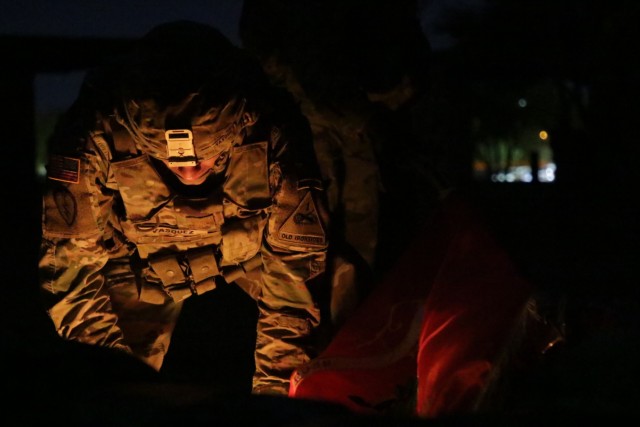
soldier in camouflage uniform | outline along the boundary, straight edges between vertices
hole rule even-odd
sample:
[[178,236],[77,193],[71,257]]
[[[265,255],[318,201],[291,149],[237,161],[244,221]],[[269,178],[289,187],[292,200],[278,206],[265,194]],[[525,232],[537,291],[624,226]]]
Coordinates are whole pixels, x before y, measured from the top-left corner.
[[356,86],[348,74],[353,57],[343,54],[347,49],[342,46],[348,43],[341,30],[342,2],[298,2],[294,0],[253,0],[243,2],[239,33],[243,46],[255,54],[273,83],[288,90],[300,105],[311,126],[315,150],[327,195],[332,227],[326,276],[331,288],[329,317],[333,329],[338,329],[369,291],[373,282],[372,274],[377,250],[380,194],[382,189],[378,160],[380,139],[371,131],[370,122],[375,110],[360,88]]
[[[419,97],[417,76],[426,75],[426,68],[414,64],[425,60],[423,37],[415,20],[415,0],[389,1],[370,0],[364,8],[361,2],[346,0],[301,1],[291,0],[244,0],[239,32],[243,45],[257,56],[273,82],[291,92],[310,122],[314,138],[314,144],[328,198],[332,229],[328,271],[331,282],[331,320],[337,328],[344,322],[372,288],[377,278],[383,276],[409,242],[419,224],[415,206],[431,184],[418,181],[407,165],[417,165],[422,173],[424,157],[419,157],[411,122],[396,123],[395,115],[407,117],[407,105]],[[399,205],[408,207],[399,215]]]
[[89,74],[78,99],[59,124],[53,137],[44,196],[40,266],[41,286],[51,320],[62,338],[124,350],[160,370],[184,301],[231,282],[241,285],[257,302],[258,316],[253,393],[287,394],[291,370],[312,358],[311,339],[320,322],[320,308],[308,283],[324,271],[327,243],[327,216],[309,126],[288,95],[269,85],[260,68],[214,29],[200,24],[180,22],[159,26],[143,38],[126,60]]

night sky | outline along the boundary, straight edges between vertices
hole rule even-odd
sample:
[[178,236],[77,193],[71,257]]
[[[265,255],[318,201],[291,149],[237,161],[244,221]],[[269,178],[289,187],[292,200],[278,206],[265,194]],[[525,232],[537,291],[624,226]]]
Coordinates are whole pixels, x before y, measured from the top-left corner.
[[79,37],[120,37],[131,38],[141,36],[155,25],[170,20],[185,19],[203,22],[214,25],[236,42],[236,28],[242,2],[234,0],[186,0],[177,2],[170,0],[138,1],[117,0],[103,1],[68,0],[34,0],[19,2],[4,0],[0,20],[0,34],[41,35]]
[[[136,1],[120,0],[102,1],[66,0],[34,0],[19,2],[3,0],[2,9],[0,16],[0,34],[81,37],[132,38],[141,36],[157,24],[171,20],[184,19],[207,23],[216,27],[235,43],[239,43],[237,26],[242,6],[242,0],[183,0],[178,2],[173,0]],[[480,10],[485,0],[418,0],[422,24],[435,50],[450,47],[453,42],[449,34],[443,32],[440,24],[448,11],[462,9]]]

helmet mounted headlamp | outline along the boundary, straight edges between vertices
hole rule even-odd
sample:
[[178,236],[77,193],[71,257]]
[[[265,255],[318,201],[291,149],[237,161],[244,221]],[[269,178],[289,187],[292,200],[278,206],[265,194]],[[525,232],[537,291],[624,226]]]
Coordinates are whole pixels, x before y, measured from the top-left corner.
[[[167,162],[171,167],[194,166],[199,162],[215,156],[242,142],[242,129],[255,123],[255,115],[244,111],[246,100],[242,98],[232,100],[220,107],[192,112],[178,120],[169,113],[175,111],[185,111],[182,107],[177,109],[169,108],[162,110],[153,102],[139,102],[131,101],[124,104],[125,117],[121,117],[119,121],[129,130],[141,151],[153,157]],[[193,96],[190,100],[196,100],[198,96]]]
[[165,136],[167,144],[167,163],[172,167],[196,166],[197,160],[193,143],[193,135],[190,129],[175,129],[165,131]]

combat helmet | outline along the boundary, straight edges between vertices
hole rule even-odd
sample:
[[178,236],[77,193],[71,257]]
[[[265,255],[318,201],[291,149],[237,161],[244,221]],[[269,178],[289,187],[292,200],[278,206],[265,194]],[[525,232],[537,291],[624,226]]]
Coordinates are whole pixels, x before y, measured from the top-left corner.
[[241,51],[216,29],[207,25],[188,21],[177,21],[158,26],[145,35],[128,56],[120,73],[120,102],[116,109],[117,121],[128,130],[140,150],[155,158],[168,161],[171,166],[189,166],[222,153],[242,141],[242,129],[254,123],[258,116],[246,109],[247,82],[255,81],[259,76],[253,65],[245,60]]

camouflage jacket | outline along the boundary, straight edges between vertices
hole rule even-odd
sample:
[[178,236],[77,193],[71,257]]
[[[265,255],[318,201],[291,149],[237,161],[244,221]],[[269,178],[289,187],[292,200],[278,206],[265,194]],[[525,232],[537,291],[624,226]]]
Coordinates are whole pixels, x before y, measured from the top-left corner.
[[257,122],[243,130],[241,143],[233,147],[214,187],[196,197],[178,193],[149,156],[135,150],[124,157],[117,147],[114,117],[100,112],[74,118],[73,108],[53,137],[47,179],[43,196],[42,239],[39,267],[41,286],[49,315],[62,338],[126,350],[159,370],[184,298],[206,292],[222,282],[239,284],[256,299],[259,309],[253,387],[254,393],[287,393],[291,370],[310,359],[309,338],[320,321],[320,311],[307,282],[324,272],[327,244],[327,214],[313,150],[305,149],[307,122],[295,126],[278,116],[256,112]]
[[368,112],[364,106],[336,108],[323,108],[314,104],[309,99],[301,98],[301,108],[309,120],[313,134],[314,144],[327,195],[329,208],[332,215],[332,230],[352,246],[370,267],[374,266],[376,249],[378,241],[379,197],[383,190],[378,163],[379,144],[381,143],[370,130]]

